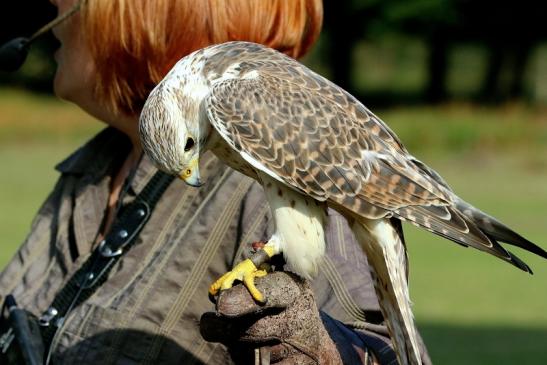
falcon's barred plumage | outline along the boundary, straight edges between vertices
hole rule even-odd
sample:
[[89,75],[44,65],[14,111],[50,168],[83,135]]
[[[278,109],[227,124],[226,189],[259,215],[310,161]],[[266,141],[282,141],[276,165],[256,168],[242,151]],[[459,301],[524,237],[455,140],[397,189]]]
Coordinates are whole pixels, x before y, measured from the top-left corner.
[[[260,45],[243,42],[231,42],[202,49],[180,60],[149,96],[140,118],[140,132],[144,150],[160,169],[178,175],[191,185],[200,186],[198,162],[202,152],[209,149],[230,166],[259,181],[263,186],[275,220],[275,232],[264,248],[269,257],[282,251],[290,268],[307,279],[316,273],[325,249],[324,230],[326,204],[335,209],[347,218],[370,263],[378,297],[401,364],[421,364],[408,293],[405,262],[406,251],[402,241],[401,221],[407,221],[465,246],[470,246],[492,254],[530,273],[527,265],[500,245],[498,241],[518,246],[547,258],[545,251],[458,197],[437,173],[410,155],[394,133],[375,115],[344,90],[285,55]],[[254,277],[265,274],[247,259],[211,287],[212,294],[231,286],[236,279],[243,280],[255,298],[263,300],[253,283]]]

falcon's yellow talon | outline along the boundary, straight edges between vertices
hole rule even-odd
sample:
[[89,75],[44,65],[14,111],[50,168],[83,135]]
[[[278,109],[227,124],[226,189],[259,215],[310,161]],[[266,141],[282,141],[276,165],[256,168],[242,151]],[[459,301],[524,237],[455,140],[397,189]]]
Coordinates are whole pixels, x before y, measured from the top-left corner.
[[229,274],[224,280],[221,285],[221,290],[225,290],[230,289],[233,285],[234,281],[237,279],[241,280],[239,273],[234,273],[233,271],[229,273]]
[[265,301],[264,297],[256,287],[253,280],[257,277],[262,277],[268,274],[265,270],[258,270],[254,263],[249,259],[247,259],[235,266],[233,270],[225,274],[211,285],[208,292],[213,296],[218,294],[219,290],[225,290],[231,288],[235,280],[239,280],[242,281],[249,291],[251,295],[257,302],[264,303]]
[[266,276],[268,274],[266,270],[258,270],[254,273],[254,277],[257,278]]
[[248,283],[250,284],[245,284],[250,293],[254,300],[260,303],[264,303],[265,301],[263,294],[254,286],[254,283]]
[[249,291],[251,295],[256,301],[261,303],[265,303],[265,299],[263,295],[256,287],[254,283],[254,279],[258,277],[262,277],[268,274],[265,270],[258,270],[254,272],[249,274],[250,275],[245,276],[243,281],[245,286],[246,286]]
[[219,291],[221,288],[222,284],[231,273],[232,272],[228,272],[223,275],[212,284],[209,288],[209,294],[213,296],[217,295]]

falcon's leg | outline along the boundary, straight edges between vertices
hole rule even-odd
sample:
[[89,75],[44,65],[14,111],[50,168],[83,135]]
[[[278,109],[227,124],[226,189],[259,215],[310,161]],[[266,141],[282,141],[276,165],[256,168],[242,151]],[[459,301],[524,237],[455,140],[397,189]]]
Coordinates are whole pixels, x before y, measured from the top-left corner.
[[275,227],[274,233],[266,245],[274,248],[279,252],[283,252],[285,260],[290,270],[307,279],[314,277],[317,273],[320,261],[325,251],[325,239],[324,228],[326,224],[326,205],[300,193],[288,187],[284,184],[263,173],[258,173],[271,209]]
[[357,239],[367,255],[375,288],[383,315],[386,321],[400,365],[412,364],[422,364],[418,345],[417,332],[414,324],[406,277],[405,248],[396,230],[387,219],[370,220],[360,219],[359,221],[355,221],[351,227]]
[[251,257],[235,266],[233,270],[225,274],[212,285],[209,290],[210,294],[214,296],[221,290],[230,288],[236,280],[243,281],[254,299],[260,302],[264,302],[265,298],[256,288],[254,284],[254,278],[266,275],[265,270],[259,270],[258,267],[272,256],[283,252],[286,261],[290,269],[304,278],[310,278],[317,273],[319,262],[325,251],[324,228],[326,220],[326,211],[324,205],[289,188],[280,182],[260,172],[260,178],[269,204],[272,211],[275,226],[275,230],[265,246]]

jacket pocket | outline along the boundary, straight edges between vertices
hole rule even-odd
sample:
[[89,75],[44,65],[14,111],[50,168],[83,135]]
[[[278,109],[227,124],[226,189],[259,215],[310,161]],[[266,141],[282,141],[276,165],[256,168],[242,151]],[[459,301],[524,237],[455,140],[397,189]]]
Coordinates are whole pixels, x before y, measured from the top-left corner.
[[[75,364],[79,365],[96,364],[133,364],[156,363],[150,351],[158,339],[158,327],[143,318],[130,318],[130,312],[84,303],[71,314],[59,338],[55,347],[52,360],[56,364]],[[164,338],[164,346],[170,346],[174,349],[178,346],[174,341]]]

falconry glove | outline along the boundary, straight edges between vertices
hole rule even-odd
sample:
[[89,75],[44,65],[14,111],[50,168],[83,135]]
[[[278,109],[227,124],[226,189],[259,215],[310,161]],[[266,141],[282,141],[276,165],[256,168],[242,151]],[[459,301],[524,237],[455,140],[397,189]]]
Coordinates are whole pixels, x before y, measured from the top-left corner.
[[266,304],[261,306],[255,301],[243,285],[237,285],[230,289],[221,292],[216,305],[218,311],[205,313],[200,320],[200,332],[206,341],[219,342],[227,346],[233,359],[237,363],[252,364],[255,358],[255,363],[264,364],[272,363],[283,364],[342,364],[342,360],[336,347],[323,325],[311,288],[306,281],[286,272],[276,272],[256,280],[257,289],[264,293],[268,300]]

